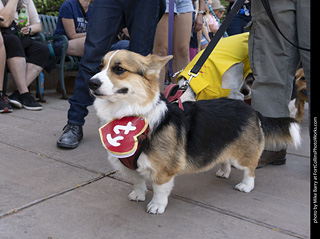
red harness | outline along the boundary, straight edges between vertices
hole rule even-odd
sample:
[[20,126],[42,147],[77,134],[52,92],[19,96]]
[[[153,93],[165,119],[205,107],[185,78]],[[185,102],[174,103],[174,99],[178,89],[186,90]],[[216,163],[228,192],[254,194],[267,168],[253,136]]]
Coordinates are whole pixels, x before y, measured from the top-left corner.
[[148,121],[146,117],[124,117],[120,119],[115,119],[102,126],[99,130],[101,141],[103,145],[111,155],[116,157],[120,160],[122,164],[129,168],[134,170],[138,168],[137,161],[145,145],[147,139],[147,135],[149,131]]
[[[139,117],[124,117],[120,119],[115,119],[109,122],[100,128],[99,131],[102,144],[111,155],[116,157],[120,160],[122,164],[131,169],[135,170],[138,168],[137,161],[147,141],[147,135],[149,131],[148,121],[146,117],[141,116]],[[179,107],[184,111],[182,103],[180,98],[185,91],[185,90],[179,88],[179,85],[175,84],[170,84],[166,89],[164,93],[165,98],[170,102],[178,100]]]

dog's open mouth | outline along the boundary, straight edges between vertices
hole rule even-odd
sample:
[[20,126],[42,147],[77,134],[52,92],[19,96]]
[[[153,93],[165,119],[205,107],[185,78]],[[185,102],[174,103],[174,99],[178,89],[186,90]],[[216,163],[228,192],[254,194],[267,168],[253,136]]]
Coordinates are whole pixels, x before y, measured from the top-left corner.
[[102,97],[107,95],[101,94],[100,93],[93,91],[95,92],[91,92],[94,96],[98,97]]
[[97,90],[90,90],[91,94],[95,96],[96,97],[106,97],[110,95],[103,94],[101,93]]
[[[107,97],[112,95],[104,94],[101,93],[97,90],[90,90],[92,95],[96,96],[97,97]],[[124,88],[121,88],[115,91],[116,94],[127,94],[129,90],[127,87],[122,87]]]

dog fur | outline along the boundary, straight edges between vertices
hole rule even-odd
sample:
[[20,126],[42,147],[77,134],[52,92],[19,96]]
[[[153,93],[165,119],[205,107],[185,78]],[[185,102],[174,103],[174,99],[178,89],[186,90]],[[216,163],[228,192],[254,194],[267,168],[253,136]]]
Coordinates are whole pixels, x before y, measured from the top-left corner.
[[151,180],[153,188],[153,198],[147,206],[147,212],[154,214],[160,214],[164,212],[167,206],[169,196],[174,184],[174,177],[181,174],[204,172],[218,164],[222,166],[216,173],[217,177],[228,178],[230,174],[232,166],[244,171],[244,175],[242,181],[234,187],[238,190],[244,192],[250,192],[254,187],[255,170],[260,156],[266,144],[284,144],[291,143],[297,147],[300,143],[300,132],[299,126],[293,118],[265,118],[246,104],[239,100],[225,99],[207,100],[183,103],[184,111],[179,108],[175,103],[169,104],[160,93],[158,80],[160,71],[172,56],[162,57],[154,55],[143,56],[124,50],[107,53],[103,60],[103,69],[89,80],[89,84],[92,94],[97,97],[94,104],[98,116],[103,124],[115,118],[121,118],[127,116],[137,116],[142,115],[148,118],[150,130],[147,136],[147,143],[137,162],[138,168],[134,170],[127,168],[115,157],[109,155],[108,159],[116,169],[124,174],[132,176],[134,184],[133,190],[129,195],[129,199],[135,201],[144,201],[146,190],[145,180]]
[[303,68],[299,68],[301,69],[298,69],[295,75],[296,83],[295,81],[297,92],[297,96],[295,105],[297,109],[297,114],[295,118],[301,124],[304,113],[304,108],[305,102],[308,102],[308,99],[306,82],[304,73]]

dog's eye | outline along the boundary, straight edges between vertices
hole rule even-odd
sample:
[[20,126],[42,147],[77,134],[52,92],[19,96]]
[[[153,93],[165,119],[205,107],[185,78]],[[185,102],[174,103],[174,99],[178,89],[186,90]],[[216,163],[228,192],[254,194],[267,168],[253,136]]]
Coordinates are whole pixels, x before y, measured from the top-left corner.
[[117,75],[119,75],[127,71],[127,70],[119,66],[115,66],[113,70]]

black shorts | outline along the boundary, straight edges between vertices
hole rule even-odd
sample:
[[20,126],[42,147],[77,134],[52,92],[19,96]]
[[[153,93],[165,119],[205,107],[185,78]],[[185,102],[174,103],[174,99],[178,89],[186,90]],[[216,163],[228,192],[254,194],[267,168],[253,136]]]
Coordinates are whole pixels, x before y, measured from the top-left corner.
[[6,51],[7,59],[14,57],[22,57],[26,58],[26,62],[35,64],[43,68],[46,64],[49,57],[49,48],[44,44],[38,41],[33,40],[22,42],[20,38],[16,35],[3,35],[3,38]]

